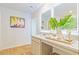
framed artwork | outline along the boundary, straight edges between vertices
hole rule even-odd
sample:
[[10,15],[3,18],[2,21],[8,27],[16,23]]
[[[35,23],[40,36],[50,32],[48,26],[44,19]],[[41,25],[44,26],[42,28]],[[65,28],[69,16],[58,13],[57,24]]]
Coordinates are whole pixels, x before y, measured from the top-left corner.
[[10,27],[13,28],[24,28],[25,26],[25,19],[20,17],[12,16],[10,16]]

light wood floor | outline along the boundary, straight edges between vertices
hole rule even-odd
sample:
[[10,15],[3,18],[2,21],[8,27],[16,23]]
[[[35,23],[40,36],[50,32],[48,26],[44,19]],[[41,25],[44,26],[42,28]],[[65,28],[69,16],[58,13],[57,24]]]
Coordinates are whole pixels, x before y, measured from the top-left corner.
[[32,54],[32,50],[31,45],[26,45],[22,46],[13,48],[11,48],[0,51],[0,55],[31,55]]

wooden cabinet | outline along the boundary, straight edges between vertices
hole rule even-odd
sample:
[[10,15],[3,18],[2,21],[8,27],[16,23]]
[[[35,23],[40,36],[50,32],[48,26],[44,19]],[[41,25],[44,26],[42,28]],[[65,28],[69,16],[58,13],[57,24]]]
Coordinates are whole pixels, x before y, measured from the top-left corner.
[[32,54],[35,55],[41,55],[41,41],[40,40],[36,38],[32,38]]
[[63,45],[56,44],[59,42],[54,43],[56,42],[52,41],[48,40],[50,39],[46,40],[41,38],[36,37],[32,37],[32,54],[35,55],[52,55],[50,54],[54,55],[53,54],[66,55],[78,55],[79,53],[79,52],[76,51],[72,49],[68,48]]
[[32,38],[32,54],[35,55],[50,55],[52,51],[52,46],[50,46],[42,42],[41,41],[40,39],[36,38]]
[[49,45],[42,42],[42,49],[41,47],[42,51],[42,55],[51,55],[52,53],[52,48],[53,50],[52,46]]

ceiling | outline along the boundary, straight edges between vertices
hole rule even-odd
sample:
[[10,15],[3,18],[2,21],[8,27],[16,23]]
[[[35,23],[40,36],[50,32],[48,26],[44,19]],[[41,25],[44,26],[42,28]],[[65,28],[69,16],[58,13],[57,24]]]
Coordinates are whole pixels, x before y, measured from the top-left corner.
[[0,6],[8,8],[13,9],[24,12],[32,12],[36,10],[37,9],[43,5],[39,3],[0,3]]

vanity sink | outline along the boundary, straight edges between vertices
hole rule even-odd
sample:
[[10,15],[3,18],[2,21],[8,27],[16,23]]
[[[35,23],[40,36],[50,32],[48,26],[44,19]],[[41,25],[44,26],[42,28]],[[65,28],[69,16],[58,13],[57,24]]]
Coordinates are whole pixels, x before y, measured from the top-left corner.
[[[33,36],[33,38],[38,39],[41,41],[39,42],[43,42],[50,45],[54,47],[58,47],[60,50],[62,47],[62,50],[65,49],[72,52],[71,53],[72,54],[76,54],[77,53],[78,55],[79,51],[78,53],[79,49],[79,39],[78,41],[76,37],[75,39],[73,38],[70,43],[67,39],[62,39],[62,41],[59,37],[58,39],[57,36],[52,36],[51,38],[51,35],[47,36],[49,35],[45,35],[41,34],[40,36],[40,34],[38,35]],[[70,52],[68,53],[70,54]],[[60,47],[61,47],[61,48],[60,49]]]

